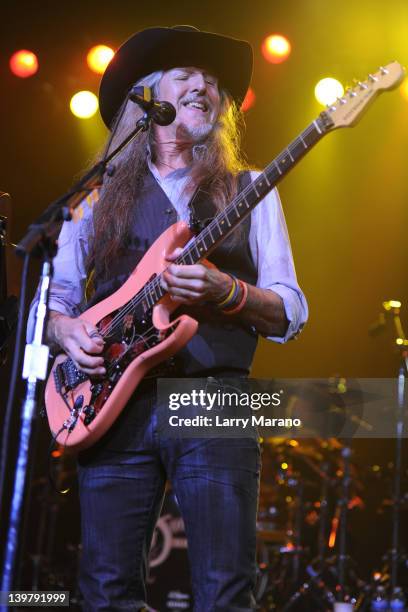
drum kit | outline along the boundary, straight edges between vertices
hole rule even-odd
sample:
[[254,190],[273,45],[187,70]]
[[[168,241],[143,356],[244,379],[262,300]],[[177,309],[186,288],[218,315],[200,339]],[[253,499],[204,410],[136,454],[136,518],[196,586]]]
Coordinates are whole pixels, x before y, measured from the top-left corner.
[[[315,437],[294,439],[270,437],[262,440],[263,462],[257,530],[259,555],[256,597],[260,611],[295,612],[326,612],[345,609],[365,612],[377,610],[404,610],[408,584],[408,559],[404,552],[402,542],[402,516],[408,509],[408,494],[402,491],[408,484],[401,459],[402,439],[396,439],[395,461],[384,466],[374,465],[369,468],[356,462],[357,453],[353,453],[350,437],[321,437],[312,432]],[[361,532],[360,526],[366,521],[375,529],[370,540],[380,539],[380,533],[376,533],[376,526],[387,531],[386,539],[380,544],[391,549],[382,557],[383,567],[365,567],[361,560],[371,554],[373,548]],[[330,405],[337,405],[339,414],[347,415],[347,410],[341,409],[348,403],[335,395],[347,395],[347,381],[343,379],[331,379],[326,388],[331,396]],[[310,398],[317,395],[308,391],[296,398],[297,410],[310,412]],[[379,502],[366,502],[374,489],[383,499]],[[376,483],[370,482],[371,475],[378,475]],[[359,419],[363,427],[367,424],[354,413],[353,418]],[[319,401],[322,397],[321,386],[318,393]],[[387,518],[380,523],[378,517]],[[371,563],[376,563],[372,554]]]
[[[347,583],[350,578],[350,567],[346,570],[340,562],[339,548],[342,537],[342,519],[344,506],[348,513],[357,512],[365,506],[362,497],[363,486],[354,466],[350,466],[348,448],[335,438],[324,440],[318,438],[301,440],[272,438],[263,440],[263,472],[257,528],[260,555],[258,584],[256,597],[261,611],[274,610],[285,612],[291,610],[309,610],[314,612],[332,610],[341,584],[339,572],[347,573]],[[347,490],[344,498],[345,480],[347,478]],[[342,555],[344,563],[346,558],[345,551]]]

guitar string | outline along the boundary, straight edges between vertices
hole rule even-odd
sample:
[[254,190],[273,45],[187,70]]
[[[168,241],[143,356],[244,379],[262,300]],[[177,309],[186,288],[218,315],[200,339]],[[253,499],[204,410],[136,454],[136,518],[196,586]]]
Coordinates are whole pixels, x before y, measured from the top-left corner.
[[[195,239],[193,243],[179,257],[175,263],[189,255],[193,257],[193,248],[196,248],[196,244],[198,240],[204,240],[210,233],[209,229],[212,224],[214,229],[223,216],[228,218],[228,213],[233,211],[235,207],[233,204],[235,199],[245,199],[248,194],[253,190],[256,183],[262,176],[267,174],[269,170],[275,169],[278,173],[278,179],[280,175],[276,167],[280,160],[286,158],[285,150],[290,153],[290,147],[294,145],[297,141],[305,145],[303,141],[303,136],[307,136],[317,129],[313,122],[302,133],[301,137],[298,137],[288,145],[288,147],[275,158],[256,179],[244,188],[240,193],[227,207],[222,213],[216,216],[210,223]],[[151,281],[145,285],[141,291],[128,302],[108,324],[107,327],[100,331],[100,335],[104,337],[112,332],[112,330],[119,326],[126,315],[137,307],[145,299],[149,305],[149,301],[146,294],[151,293],[152,287],[155,292],[158,288],[162,289],[160,282],[162,275],[161,273]],[[275,187],[271,186],[269,191]],[[158,302],[154,302],[152,306]],[[163,272],[169,268],[167,267]]]

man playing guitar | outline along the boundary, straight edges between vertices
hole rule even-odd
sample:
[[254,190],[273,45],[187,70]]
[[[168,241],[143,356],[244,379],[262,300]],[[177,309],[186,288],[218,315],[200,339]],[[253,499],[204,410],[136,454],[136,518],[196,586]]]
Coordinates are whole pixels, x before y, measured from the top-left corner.
[[[208,261],[185,265],[175,263],[183,249],[167,253],[168,268],[162,274],[161,285],[175,304],[198,320],[198,331],[170,363],[169,359],[140,384],[113,425],[97,443],[79,454],[79,483],[82,519],[82,555],[80,581],[85,611],[139,610],[146,606],[145,583],[149,545],[162,503],[166,479],[171,480],[187,530],[195,612],[254,610],[253,589],[255,578],[255,530],[260,468],[259,445],[253,438],[164,439],[158,435],[155,396],[156,376],[188,377],[225,376],[247,377],[259,334],[282,344],[297,335],[307,320],[307,304],[297,281],[282,209],[276,189],[266,196],[232,235],[213,251]],[[204,221],[218,213],[256,176],[243,160],[239,140],[241,115],[239,108],[249,85],[252,71],[252,50],[249,43],[184,26],[152,28],[137,33],[122,45],[103,76],[100,91],[100,110],[107,127],[115,130],[112,149],[134,128],[139,110],[125,97],[134,83],[152,88],[155,98],[172,103],[177,111],[175,121],[166,127],[154,123],[142,137],[133,141],[115,162],[115,171],[105,178],[101,191],[85,201],[77,219],[62,225],[50,294],[51,312],[47,330],[48,340],[70,356],[77,369],[95,381],[107,375],[103,354],[105,342],[97,326],[80,317],[84,309],[96,304],[119,289],[154,241],[177,219]],[[132,318],[124,319],[124,340],[131,336]],[[87,300],[85,289],[92,278],[93,296]]]

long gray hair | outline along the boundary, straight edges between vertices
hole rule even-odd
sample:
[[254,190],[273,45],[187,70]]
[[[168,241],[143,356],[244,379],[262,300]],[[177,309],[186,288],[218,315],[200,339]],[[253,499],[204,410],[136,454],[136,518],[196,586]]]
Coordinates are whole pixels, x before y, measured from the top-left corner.
[[[87,272],[91,273],[97,261],[98,270],[104,276],[108,273],[111,260],[119,255],[125,247],[130,233],[131,215],[133,207],[147,171],[147,153],[150,148],[154,160],[155,148],[153,129],[142,134],[125,148],[119,157],[114,160],[115,170],[114,175],[105,177],[99,200],[94,209],[94,235],[90,245],[90,251],[87,261]],[[217,209],[221,211],[237,193],[239,172],[248,169],[248,165],[241,151],[241,138],[244,125],[242,113],[225,90],[221,90],[221,110],[215,126],[205,141],[194,146],[192,150],[192,166],[189,181],[185,188],[192,195],[197,187],[205,185],[205,189]],[[115,120],[116,132],[108,150],[112,150],[134,129],[137,119],[143,114],[133,102],[127,101],[120,108]],[[151,73],[135,84],[151,87],[155,97],[159,96],[159,85],[164,72]]]

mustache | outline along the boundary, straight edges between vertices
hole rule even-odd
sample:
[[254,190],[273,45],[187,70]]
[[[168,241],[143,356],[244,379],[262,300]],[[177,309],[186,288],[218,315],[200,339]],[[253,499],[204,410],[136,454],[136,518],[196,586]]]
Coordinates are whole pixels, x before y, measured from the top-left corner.
[[191,96],[187,96],[181,100],[181,104],[185,105],[192,102],[196,102],[201,103],[206,105],[207,109],[211,109],[211,105],[209,99],[205,96],[189,95]]

